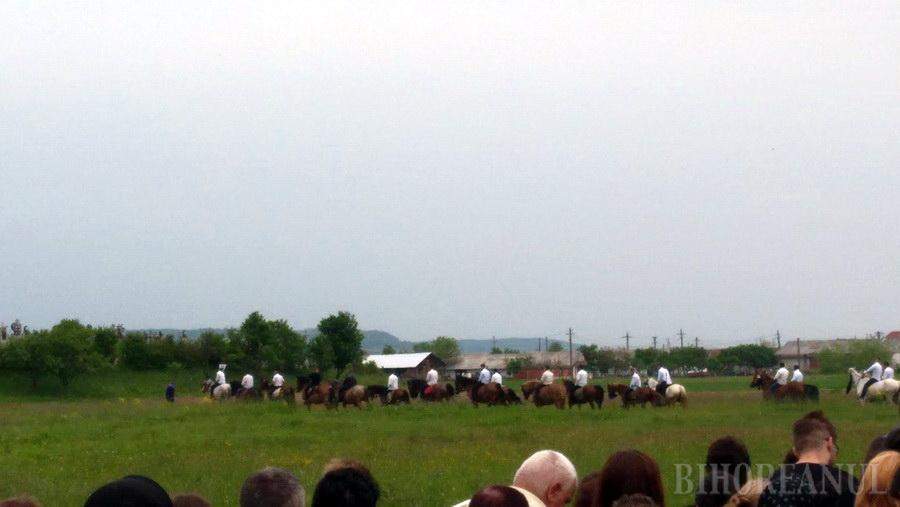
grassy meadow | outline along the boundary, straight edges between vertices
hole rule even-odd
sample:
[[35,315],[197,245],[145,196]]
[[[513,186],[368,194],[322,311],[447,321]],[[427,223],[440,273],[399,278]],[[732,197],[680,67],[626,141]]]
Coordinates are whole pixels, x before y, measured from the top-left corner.
[[[660,461],[670,505],[688,505],[692,495],[676,495],[675,464],[702,464],[709,441],[729,433],[746,441],[755,464],[778,463],[790,445],[790,422],[815,406],[763,403],[759,391],[748,389],[748,377],[683,379],[691,397],[688,409],[672,408],[623,410],[617,401],[605,403],[601,411],[525,406],[475,408],[463,401],[437,405],[415,403],[411,406],[329,410],[269,403],[213,403],[195,397],[199,374],[187,372],[177,377],[183,397],[174,406],[161,400],[162,386],[172,375],[157,372],[124,376],[110,371],[105,378],[78,381],[61,399],[55,387],[39,386],[38,391],[23,390],[21,379],[0,379],[0,498],[27,492],[49,506],[81,506],[91,491],[103,483],[127,474],[145,474],[157,480],[171,493],[195,491],[218,505],[236,505],[240,486],[246,475],[269,464],[288,468],[297,474],[310,496],[324,464],[333,457],[357,458],[369,466],[382,488],[382,505],[446,506],[466,498],[483,485],[509,482],[519,463],[536,449],[553,448],[571,457],[581,477],[599,468],[614,450],[632,447],[646,451]],[[884,402],[861,407],[843,393],[845,376],[812,376],[809,380],[824,389],[819,406],[838,425],[841,463],[856,463],[861,459],[870,440],[898,423],[898,409]]]

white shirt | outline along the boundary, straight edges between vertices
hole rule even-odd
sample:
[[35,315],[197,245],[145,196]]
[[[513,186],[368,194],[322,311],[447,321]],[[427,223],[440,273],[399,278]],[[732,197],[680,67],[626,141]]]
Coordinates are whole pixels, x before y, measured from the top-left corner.
[[631,376],[631,381],[629,385],[630,388],[640,388],[642,384],[641,383],[640,375],[636,372]]
[[250,374],[246,374],[243,378],[241,382],[242,387],[246,389],[250,389],[253,388],[254,383],[254,379],[253,378]]
[[877,361],[871,365],[865,372],[869,374],[872,379],[879,380],[882,378],[883,370],[882,365]]
[[789,374],[788,370],[784,367],[781,367],[776,373],[774,377],[774,381],[780,385],[784,385],[788,382]]
[[277,373],[273,376],[273,380],[272,382],[274,387],[279,388],[283,387],[284,381],[284,380],[283,376],[278,373]]
[[220,370],[216,372],[215,381],[218,384],[222,384],[226,383],[226,380],[225,375],[223,371]]
[[580,369],[576,374],[575,381],[575,385],[578,387],[584,387],[588,382],[588,374],[584,369]]
[[804,375],[802,373],[799,369],[795,369],[791,378],[791,382],[800,382],[802,383],[804,379]]
[[426,377],[426,382],[429,386],[437,384],[439,379],[438,374],[438,372],[434,369],[432,369],[427,372]]
[[664,382],[668,384],[672,384],[672,380],[669,371],[664,367],[660,367],[658,370],[657,380],[661,383]]
[[883,373],[882,380],[894,379],[894,370],[892,367],[888,366],[889,367],[885,367]]
[[545,385],[549,385],[553,383],[554,381],[554,375],[551,370],[547,370],[542,374],[541,379],[541,383]]
[[491,382],[497,383],[498,384],[502,384],[502,377],[500,373],[499,372],[495,372],[491,377]]
[[489,370],[487,368],[483,368],[480,372],[479,374],[478,381],[481,383],[485,384],[489,383],[491,378],[491,374]]
[[387,387],[388,391],[398,390],[399,386],[399,380],[397,376],[397,375],[392,373],[388,378]]

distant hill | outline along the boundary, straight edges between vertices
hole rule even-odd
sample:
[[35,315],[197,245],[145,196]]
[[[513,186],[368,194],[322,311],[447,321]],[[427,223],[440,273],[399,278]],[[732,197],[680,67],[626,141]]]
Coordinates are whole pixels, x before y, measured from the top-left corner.
[[[362,348],[369,353],[380,354],[385,345],[390,345],[398,352],[411,352],[415,342],[403,340],[388,332],[380,330],[362,330],[364,337]],[[496,338],[496,346],[502,349],[509,349],[523,352],[536,351],[540,338],[536,337],[529,338],[514,337],[510,338]],[[491,339],[459,339],[461,353],[489,353],[493,344]],[[203,332],[210,331],[224,334],[227,330],[223,328],[197,328],[183,330],[190,339],[197,339]],[[142,329],[136,331],[154,334],[161,332],[165,335],[181,336],[182,329],[160,328]],[[300,332],[311,338],[317,335],[318,331],[314,328],[300,330]],[[574,343],[574,348],[576,349],[582,344]],[[560,341],[566,349],[568,343]]]

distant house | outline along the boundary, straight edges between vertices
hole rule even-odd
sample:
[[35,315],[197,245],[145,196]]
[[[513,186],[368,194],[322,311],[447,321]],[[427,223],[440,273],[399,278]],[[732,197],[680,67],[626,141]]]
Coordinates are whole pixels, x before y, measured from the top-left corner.
[[364,360],[373,363],[378,367],[388,373],[396,373],[398,376],[406,378],[423,378],[428,371],[433,368],[440,371],[447,367],[446,362],[429,352],[422,353],[412,353],[377,355],[370,355]]
[[835,346],[838,342],[835,340],[791,340],[776,350],[776,356],[779,362],[785,363],[789,368],[798,365],[804,370],[815,369],[819,367],[819,361],[817,355],[821,350]]
[[887,334],[884,339],[887,344],[892,350],[900,352],[900,330],[896,330]]
[[[490,371],[498,371],[507,376],[507,366],[509,361],[513,359],[527,356],[531,361],[532,367],[515,375],[519,378],[530,378],[540,376],[545,366],[549,366],[557,376],[569,376],[570,357],[568,350],[558,352],[529,352],[505,354],[491,354],[487,353],[467,354],[462,355],[447,367],[447,372],[452,374],[477,373],[481,368],[481,364],[485,364]],[[584,361],[584,356],[579,352],[573,351],[572,359],[576,365]]]

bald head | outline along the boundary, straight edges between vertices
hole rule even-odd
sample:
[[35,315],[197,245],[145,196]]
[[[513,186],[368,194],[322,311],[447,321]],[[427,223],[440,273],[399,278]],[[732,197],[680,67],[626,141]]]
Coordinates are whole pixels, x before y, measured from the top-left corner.
[[540,498],[549,507],[555,507],[567,504],[571,498],[577,485],[577,474],[574,466],[569,459],[559,452],[548,450],[543,450],[537,452],[524,461],[516,473],[514,478],[513,485],[527,490]]

